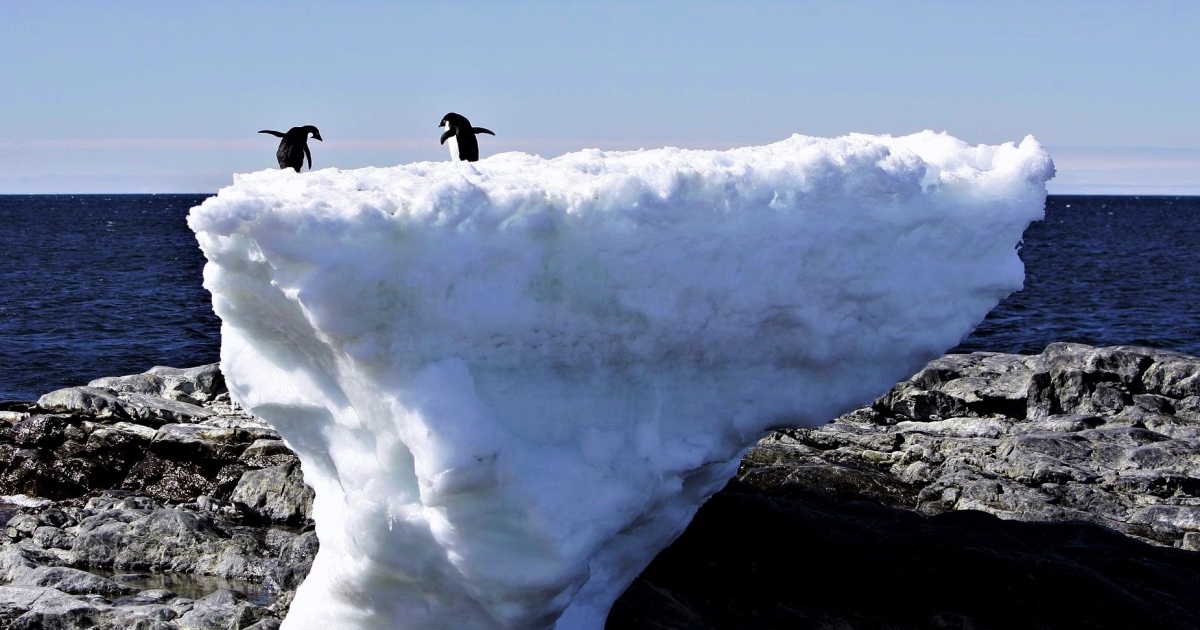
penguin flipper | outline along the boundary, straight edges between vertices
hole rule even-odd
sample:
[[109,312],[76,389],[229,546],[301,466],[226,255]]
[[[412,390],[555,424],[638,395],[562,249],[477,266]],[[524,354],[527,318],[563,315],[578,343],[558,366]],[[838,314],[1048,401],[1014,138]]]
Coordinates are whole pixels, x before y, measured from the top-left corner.
[[285,134],[277,131],[269,130],[261,130],[257,133],[263,133],[272,135],[276,137],[283,138]]
[[441,136],[440,140],[440,144],[444,144],[446,140],[455,135],[453,130],[446,130]]
[[306,143],[303,148],[305,156],[308,161],[308,166],[311,172],[312,167],[311,153]]
[[473,127],[472,131],[477,134],[483,133],[495,136],[495,133],[485,128],[477,127]]

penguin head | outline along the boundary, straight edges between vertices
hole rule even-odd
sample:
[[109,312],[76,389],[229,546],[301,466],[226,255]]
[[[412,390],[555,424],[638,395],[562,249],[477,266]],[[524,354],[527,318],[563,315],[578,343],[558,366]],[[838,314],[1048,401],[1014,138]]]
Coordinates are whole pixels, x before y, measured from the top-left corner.
[[311,125],[308,125],[302,128],[306,133],[311,134],[312,138],[319,141],[323,141],[319,131],[316,127]]
[[461,115],[452,112],[446,114],[441,121],[438,127],[451,131],[459,129],[469,129],[470,125],[469,121]]

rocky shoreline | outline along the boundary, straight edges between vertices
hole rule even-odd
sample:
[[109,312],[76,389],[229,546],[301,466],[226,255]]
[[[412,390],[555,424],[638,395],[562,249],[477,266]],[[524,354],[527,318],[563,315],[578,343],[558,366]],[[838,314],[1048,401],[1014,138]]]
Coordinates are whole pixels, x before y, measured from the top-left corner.
[[[875,401],[816,429],[783,429],[752,448],[731,484],[702,507],[686,533],[659,556],[614,606],[608,628],[1200,628],[1200,400],[1200,358],[1145,348],[1053,344],[1040,355],[976,354],[943,356]],[[309,516],[312,494],[302,480],[298,461],[272,429],[232,405],[216,365],[187,369],[162,368],[49,393],[34,403],[0,403],[0,496],[0,522],[7,523],[0,550],[0,619],[12,628],[266,629],[278,627],[319,546]]]
[[171,628],[277,628],[296,588],[306,574],[318,547],[310,516],[312,492],[303,482],[298,460],[271,428],[232,405],[216,364],[189,369],[156,368],[144,374],[99,379],[86,386],[53,391],[31,405],[9,404],[0,413],[0,494],[21,496],[17,503],[0,504],[0,518],[7,522],[0,560],[0,618],[14,629],[91,627],[160,630]]

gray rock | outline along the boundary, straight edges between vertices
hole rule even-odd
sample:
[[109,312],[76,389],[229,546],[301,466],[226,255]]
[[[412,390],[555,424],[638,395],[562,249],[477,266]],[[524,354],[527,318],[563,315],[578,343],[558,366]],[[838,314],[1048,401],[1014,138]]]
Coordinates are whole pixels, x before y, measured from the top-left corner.
[[319,549],[319,542],[314,531],[308,531],[297,536],[280,552],[278,562],[264,582],[265,585],[281,592],[291,592],[298,588],[308,573]]
[[22,513],[14,516],[10,519],[6,525],[5,532],[8,538],[18,540],[32,536],[39,524],[37,517],[32,515]]
[[163,509],[161,503],[149,497],[132,495],[114,494],[107,494],[89,499],[86,505],[86,510],[97,511],[116,510],[122,512],[122,518],[127,521],[154,510]]
[[151,511],[111,509],[84,519],[80,526],[72,551],[72,564],[80,568],[96,567],[121,571],[164,572],[214,576],[230,579],[260,581],[277,563],[267,535],[261,530],[236,525],[206,514],[179,508],[159,508]]
[[73,516],[60,508],[54,506],[50,506],[41,511],[38,515],[38,522],[40,525],[59,528],[73,525],[77,522]]
[[1175,353],[1161,352],[1156,355],[1154,363],[1143,372],[1142,381],[1145,390],[1172,399],[1187,399],[1200,396],[1200,358]]
[[159,377],[163,384],[160,395],[170,398],[182,399],[186,398],[201,402],[213,400],[216,396],[224,390],[224,378],[219,369],[219,364],[215,363],[191,368],[177,368],[158,366],[148,370],[146,374]]
[[51,588],[28,586],[7,585],[0,587],[0,619],[11,619],[9,630],[73,630],[90,625],[90,616],[104,609]]
[[38,409],[51,413],[67,413],[88,416],[97,420],[129,420],[129,415],[125,408],[125,403],[114,394],[106,390],[92,387],[73,387],[54,391],[40,397],[36,404]]
[[86,439],[86,431],[75,417],[70,416],[37,414],[29,417],[13,425],[11,435],[14,442],[29,448],[40,448],[53,449],[70,440]]
[[123,545],[129,526],[120,513],[111,513],[87,518],[81,523],[78,535],[73,544],[73,551],[77,566],[107,568],[112,566]]
[[106,620],[96,625],[99,630],[178,630],[178,625],[171,621],[179,616],[176,611],[168,606],[156,605],[138,605],[136,606],[122,606],[114,609],[107,616]]
[[154,374],[145,373],[141,374],[112,377],[103,377],[89,382],[88,387],[104,389],[117,394],[142,394],[154,396],[161,395],[164,383],[162,378]]
[[136,595],[130,598],[130,602],[137,604],[165,604],[175,599],[178,596],[173,592],[167,589],[147,589],[138,592]]
[[1200,506],[1160,505],[1152,505],[1135,511],[1129,519],[1130,523],[1149,526],[1153,531],[1163,533],[1165,537],[1182,540],[1183,536],[1182,531],[1191,533],[1200,532]]
[[759,487],[777,487],[782,483],[823,484],[857,492],[896,507],[914,507],[927,515],[971,508],[1015,520],[1084,520],[1159,544],[1182,546],[1185,535],[1200,529],[1200,414],[1188,415],[1196,402],[1200,358],[1133,346],[1098,348],[1077,344],[1051,344],[1042,355],[1025,356],[984,353],[942,356],[868,407],[851,412],[818,429],[782,432],[760,442],[743,462],[740,478]]
[[310,520],[314,493],[304,482],[300,466],[296,462],[248,472],[243,474],[231,497],[231,501],[242,505],[252,512],[271,522],[296,524]]
[[159,500],[171,502],[187,501],[199,495],[212,495],[218,493],[218,487],[215,481],[221,470],[222,462],[202,459],[198,462],[169,459],[149,453],[131,468],[120,485],[123,490],[149,495]]
[[298,457],[279,439],[257,439],[241,454],[240,461],[245,465],[255,468],[266,468],[299,462]]
[[178,618],[177,623],[180,628],[190,630],[226,630],[230,628],[246,628],[267,616],[267,611],[247,601],[241,594],[231,590],[223,589],[195,601],[191,610]]
[[156,396],[135,393],[122,395],[126,412],[133,421],[148,426],[157,427],[170,423],[196,423],[215,417],[217,413],[198,405],[187,402]]
[[229,463],[237,461],[247,446],[255,440],[270,435],[266,430],[258,430],[235,428],[224,428],[191,424],[171,424],[160,427],[151,445],[151,452],[166,459],[188,461],[223,462]]
[[32,535],[33,542],[39,547],[46,549],[56,548],[63,549],[70,549],[73,544],[74,539],[60,528],[48,526],[39,526],[34,531]]
[[0,546],[0,582],[11,582],[26,572],[37,568],[47,563],[54,561],[50,558],[26,547],[11,544]]
[[133,590],[114,581],[97,576],[87,572],[67,567],[38,567],[23,572],[12,581],[12,585],[46,587],[53,588],[61,592],[74,595],[93,594],[109,598],[130,594]]
[[0,423],[14,424],[31,416],[29,412],[22,411],[0,410]]

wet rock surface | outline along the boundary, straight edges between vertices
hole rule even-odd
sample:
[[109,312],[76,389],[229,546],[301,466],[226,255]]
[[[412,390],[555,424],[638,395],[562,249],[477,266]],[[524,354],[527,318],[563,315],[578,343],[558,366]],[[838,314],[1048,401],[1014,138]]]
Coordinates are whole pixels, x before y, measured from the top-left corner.
[[[943,356],[875,401],[817,429],[778,431],[749,451],[735,480],[703,506],[686,532],[656,559],[615,604],[607,626],[614,629],[1200,628],[1200,430],[1200,358],[1141,348],[1054,344],[1037,356],[981,353]],[[0,417],[0,494],[26,496],[0,505],[0,628],[277,628],[320,547],[310,520],[311,496],[297,459],[275,432],[230,403],[216,365],[189,369],[157,368],[141,375],[109,378],[44,396],[35,404],[8,406]]]

